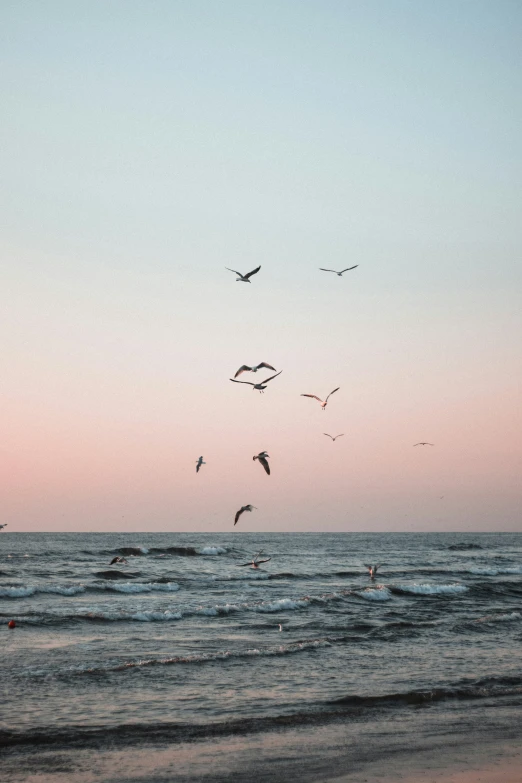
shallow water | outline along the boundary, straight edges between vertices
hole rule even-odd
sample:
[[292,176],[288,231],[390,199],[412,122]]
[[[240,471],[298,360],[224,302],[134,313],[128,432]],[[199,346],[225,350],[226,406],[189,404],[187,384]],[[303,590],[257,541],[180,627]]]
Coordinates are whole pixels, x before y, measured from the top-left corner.
[[[464,700],[487,704],[488,711],[519,711],[522,700],[520,645],[522,638],[522,534],[173,534],[12,534],[0,534],[0,610],[2,658],[0,744],[18,746],[37,741],[87,746],[105,741],[135,746],[152,741],[180,742],[356,719],[361,710],[374,716],[399,717],[416,705],[435,704],[442,721]],[[261,549],[273,559],[258,571],[236,567]],[[370,581],[364,563],[382,563],[377,579]],[[115,554],[125,554],[129,566],[108,566]],[[465,731],[465,711],[459,709],[459,731]],[[9,618],[18,623],[14,632],[6,629]]]

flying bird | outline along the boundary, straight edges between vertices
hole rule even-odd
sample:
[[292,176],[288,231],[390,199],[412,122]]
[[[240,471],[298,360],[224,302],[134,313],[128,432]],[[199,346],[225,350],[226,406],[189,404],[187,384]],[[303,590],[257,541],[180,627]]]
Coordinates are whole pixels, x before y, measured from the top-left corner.
[[367,567],[371,579],[374,579],[377,572],[380,567],[380,565],[368,565],[365,567]]
[[340,271],[338,271],[330,269],[319,268],[321,272],[322,271],[332,272],[336,274],[341,277],[342,276],[344,272],[349,271],[357,267],[359,265],[355,265],[353,266]]
[[263,563],[269,562],[272,558],[268,558],[263,560],[259,560],[259,556],[264,552],[261,551],[254,556],[252,560],[244,564],[238,564],[238,567],[245,567],[250,566],[255,569],[259,568],[259,565]]
[[272,369],[275,373],[276,369],[273,366],[265,362],[261,362],[260,364],[252,366],[242,365],[235,374],[233,378],[236,378],[242,373],[246,371],[255,372],[262,368]]
[[206,464],[203,460],[203,456],[200,456],[197,461],[196,466],[196,472],[199,472],[201,466]]
[[412,445],[414,445],[414,447],[420,445],[424,446],[427,445],[434,446],[434,444],[432,443],[424,442],[420,442]]
[[239,520],[240,516],[246,511],[251,512],[256,507],[250,504],[246,504],[248,505],[243,506],[237,511],[235,515],[234,526],[236,525]]
[[339,390],[340,387],[338,387],[335,389],[327,396],[325,401],[323,401],[318,397],[316,395],[308,394],[302,394],[299,396],[303,396],[313,398],[319,401],[321,405],[322,410],[324,411],[327,405],[329,397],[338,390]]
[[267,474],[270,475],[270,467],[267,460],[270,457],[266,451],[262,451],[257,455],[253,457],[253,461],[258,460],[263,467]]
[[111,561],[109,565],[118,564],[116,563],[125,564],[129,565],[127,561],[124,557],[120,556],[115,556]]
[[3,524],[0,525],[0,530],[4,528],[9,524],[7,523]]
[[345,434],[340,434],[334,437],[327,433],[322,433],[325,435],[331,438],[334,443],[336,439],[344,435]]
[[235,379],[229,379],[233,382],[247,384],[253,386],[253,390],[255,389],[263,393],[266,388],[266,384],[271,380],[279,375],[283,371],[279,371],[274,375],[264,380],[259,383],[255,384],[251,382],[243,381],[239,381]]
[[244,275],[237,271],[229,268],[225,268],[229,271],[231,271],[238,275],[237,281],[245,282],[249,283],[251,282],[249,278],[260,271],[261,266],[259,266],[248,273]]

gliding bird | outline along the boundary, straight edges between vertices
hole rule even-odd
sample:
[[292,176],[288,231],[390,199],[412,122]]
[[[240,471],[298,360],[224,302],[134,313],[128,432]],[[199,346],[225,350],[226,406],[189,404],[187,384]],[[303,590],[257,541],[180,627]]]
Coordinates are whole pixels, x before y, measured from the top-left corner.
[[342,276],[344,272],[349,271],[357,267],[359,265],[355,265],[351,267],[350,267],[338,272],[339,271],[329,269],[319,268],[321,272],[322,271],[332,272],[336,274],[341,277]]
[[434,446],[434,444],[426,442],[420,442],[412,445],[414,445],[414,447],[420,445],[424,446],[427,445]]
[[197,461],[196,466],[196,472],[199,472],[201,466],[207,464],[203,461],[203,457],[201,456],[200,456]]
[[327,433],[322,433],[325,435],[331,438],[334,443],[336,439],[344,435],[345,434],[340,434],[334,437]]
[[260,271],[261,266],[259,266],[245,275],[237,271],[229,268],[225,268],[229,271],[232,271],[239,276],[236,280],[237,281],[245,282],[249,283],[251,282],[249,278]]
[[262,368],[272,369],[275,373],[276,368],[265,362],[261,362],[260,364],[252,366],[242,365],[235,374],[233,378],[236,378],[242,373],[246,371],[255,372]]
[[0,525],[0,530],[4,528],[9,524],[7,523]]
[[250,504],[246,504],[248,505],[243,506],[237,511],[235,515],[234,526],[236,525],[239,520],[240,516],[246,511],[252,512],[251,511],[256,507]]
[[322,410],[324,411],[327,405],[328,400],[331,395],[337,391],[341,387],[338,387],[335,389],[327,396],[325,401],[323,401],[318,397],[316,395],[308,394],[302,394],[299,396],[303,396],[313,398],[319,401],[321,405]]
[[238,567],[245,567],[250,566],[255,569],[259,568],[259,565],[268,562],[272,559],[270,557],[266,559],[262,560],[258,559],[262,552],[262,551],[255,555],[251,561],[244,564],[237,564]]
[[235,379],[229,379],[233,382],[247,384],[253,386],[253,390],[255,389],[263,393],[267,383],[271,380],[279,375],[283,371],[279,371],[279,372],[272,376],[264,380],[259,383],[255,384],[251,382],[243,381],[239,381]]
[[253,461],[258,460],[263,467],[267,474],[270,475],[270,467],[267,461],[269,457],[268,453],[266,451],[262,451],[257,455],[253,457]]

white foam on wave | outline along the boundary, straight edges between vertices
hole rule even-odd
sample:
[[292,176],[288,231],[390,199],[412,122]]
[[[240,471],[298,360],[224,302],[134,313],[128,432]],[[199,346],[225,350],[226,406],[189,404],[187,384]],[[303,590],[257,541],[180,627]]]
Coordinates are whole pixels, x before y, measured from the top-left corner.
[[522,619],[521,613],[517,612],[512,612],[507,614],[500,614],[485,616],[475,621],[478,623],[501,622],[506,622],[516,621]]
[[272,613],[285,610],[296,610],[308,607],[311,599],[305,598],[295,600],[287,598],[280,599],[270,602],[264,602],[260,604],[254,605],[248,608],[252,611],[263,613]]
[[368,588],[364,590],[357,593],[361,597],[368,600],[379,601],[386,601],[392,599],[392,595],[388,588],[384,587],[378,587],[374,588]]
[[515,575],[522,574],[522,566],[504,567],[485,567],[472,567],[468,569],[468,572],[477,575],[489,575],[493,576],[500,575],[508,575],[512,574]]
[[225,548],[217,546],[207,546],[200,549],[199,552],[200,555],[206,555],[210,556],[222,554],[226,553],[227,551]]
[[129,594],[133,594],[155,592],[174,592],[179,590],[179,586],[176,582],[162,583],[154,583],[150,584],[140,583],[124,582],[122,583],[115,583],[104,587],[105,590],[111,591],[115,591]]
[[0,596],[5,598],[28,597],[38,593],[48,593],[69,596],[85,592],[85,587],[82,585],[64,586],[60,585],[52,585],[43,587],[29,585],[27,586],[16,586],[0,587]]
[[468,586],[458,584],[446,585],[420,584],[413,584],[411,585],[397,585],[394,587],[402,592],[424,595],[451,594],[459,594],[468,591]]

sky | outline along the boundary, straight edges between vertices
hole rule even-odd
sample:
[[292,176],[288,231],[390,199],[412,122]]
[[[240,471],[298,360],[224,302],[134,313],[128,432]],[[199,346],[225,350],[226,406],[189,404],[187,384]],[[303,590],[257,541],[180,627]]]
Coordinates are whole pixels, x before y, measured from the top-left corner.
[[[446,531],[522,531],[522,283],[521,234],[522,6],[512,0],[266,0],[262,2],[147,0],[4,0],[0,5],[0,313],[2,337],[0,389],[0,520],[11,531]],[[266,361],[284,372],[262,393],[229,381],[239,366]],[[302,392],[323,396],[339,385],[325,412]],[[259,507],[233,528],[234,512],[247,502]],[[270,454],[271,476],[251,457],[265,448]],[[262,265],[248,286],[224,267],[246,272]],[[354,266],[341,278],[318,269]],[[333,443],[323,432],[345,436]],[[207,463],[196,475],[199,454]]]

